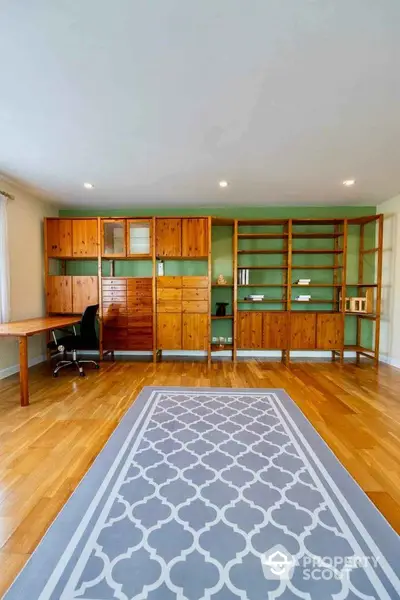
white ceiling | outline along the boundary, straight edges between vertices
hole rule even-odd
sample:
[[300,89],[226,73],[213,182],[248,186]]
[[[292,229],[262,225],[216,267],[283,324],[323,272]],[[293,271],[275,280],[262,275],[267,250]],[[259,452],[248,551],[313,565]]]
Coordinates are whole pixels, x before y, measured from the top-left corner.
[[[400,0],[0,0],[0,172],[35,186],[68,205],[115,207],[157,205],[184,205],[375,204],[400,192],[399,146],[400,138]],[[341,180],[354,177],[358,183],[352,188],[344,188]],[[218,188],[220,178],[232,182],[226,190]],[[95,190],[82,189],[85,181],[94,182]]]

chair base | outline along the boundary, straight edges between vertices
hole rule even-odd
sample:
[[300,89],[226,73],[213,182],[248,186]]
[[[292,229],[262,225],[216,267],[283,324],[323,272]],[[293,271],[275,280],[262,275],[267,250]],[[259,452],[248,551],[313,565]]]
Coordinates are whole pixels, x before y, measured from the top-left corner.
[[85,373],[82,364],[92,364],[96,369],[100,368],[98,363],[96,361],[88,359],[86,360],[78,360],[77,353],[74,349],[72,352],[72,360],[61,360],[57,362],[55,367],[53,370],[53,377],[57,377],[60,370],[70,366],[74,366],[78,370],[81,377],[85,377]]

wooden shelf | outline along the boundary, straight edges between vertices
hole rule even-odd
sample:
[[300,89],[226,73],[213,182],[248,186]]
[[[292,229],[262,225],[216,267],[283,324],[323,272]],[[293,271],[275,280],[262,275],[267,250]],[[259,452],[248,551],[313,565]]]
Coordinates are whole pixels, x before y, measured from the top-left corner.
[[297,233],[293,232],[292,237],[294,239],[335,239],[343,236],[343,233]]
[[211,315],[211,319],[214,320],[226,320],[233,319],[233,315],[227,315],[223,316]]
[[315,299],[311,299],[307,301],[293,299],[291,300],[292,304],[293,302],[301,304],[335,304],[339,302],[338,300]]
[[237,301],[238,304],[253,304],[274,303],[286,303],[289,301],[282,299],[267,299],[255,301],[251,300],[242,300],[242,299]]
[[284,283],[276,284],[255,284],[251,283],[253,284],[238,284],[237,287],[240,288],[253,287],[262,288],[282,287],[286,287],[289,285]]
[[377,284],[373,284],[357,283],[352,283],[348,284],[347,282],[346,287],[366,287],[377,288],[378,286]]
[[304,265],[300,266],[296,265],[292,265],[291,269],[294,270],[315,270],[336,269],[342,269],[344,265]]
[[292,250],[292,254],[342,254],[343,250],[322,249],[306,249],[302,250],[301,249],[297,250]]
[[284,239],[288,237],[288,233],[239,233],[238,236],[239,239]]
[[231,351],[233,348],[233,344],[224,344],[223,343],[222,348],[220,344],[211,344],[211,350],[212,352],[228,350]]
[[376,320],[377,319],[377,315],[370,313],[364,313],[356,312],[346,311],[343,313],[347,316],[357,316],[372,320]]
[[320,284],[314,283],[315,284],[312,283],[305,285],[293,283],[291,287],[304,288],[312,288],[310,287],[317,288],[329,288],[336,287],[341,288],[343,284],[333,284],[335,283],[329,284],[324,284],[318,283]]
[[288,254],[288,250],[285,250],[279,249],[277,250],[240,250],[238,251],[238,255],[247,255],[266,254]]
[[270,266],[239,266],[236,268],[240,269],[259,270],[279,269],[286,269],[289,267],[286,265],[272,265]]
[[233,286],[233,284],[212,284],[211,287],[214,288],[232,288]]
[[250,225],[261,226],[282,226],[287,225],[289,219],[248,219],[250,220],[242,219],[238,219],[238,226],[246,226]]

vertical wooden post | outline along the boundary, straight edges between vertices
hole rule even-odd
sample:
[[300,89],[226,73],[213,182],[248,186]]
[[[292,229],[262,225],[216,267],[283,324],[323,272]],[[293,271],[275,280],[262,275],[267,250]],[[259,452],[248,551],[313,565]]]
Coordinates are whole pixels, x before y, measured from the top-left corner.
[[381,213],[378,217],[378,232],[377,255],[377,286],[376,307],[375,316],[376,314],[375,327],[375,354],[374,358],[375,362],[375,366],[379,366],[379,356],[380,334],[381,306],[382,277],[383,246],[383,237],[384,217]]
[[237,287],[238,281],[238,221],[236,218],[234,221],[233,234],[233,346],[232,357],[234,362],[238,361],[237,360],[237,346],[238,342],[237,337],[237,307],[238,291]]
[[27,336],[19,336],[19,350],[20,372],[20,396],[21,406],[24,407],[29,405],[29,398],[28,375],[28,351]]
[[286,290],[287,298],[287,302],[286,307],[288,322],[287,332],[288,332],[287,348],[285,359],[287,365],[290,361],[290,346],[291,334],[290,330],[291,324],[291,314],[292,306],[291,308],[292,294],[292,262],[293,240],[293,223],[292,219],[288,219],[287,232],[288,232],[287,239],[287,248],[288,252],[287,257],[287,286]]
[[209,215],[208,220],[208,305],[209,303],[208,312],[208,333],[207,354],[207,358],[208,368],[211,364],[211,346],[212,324],[211,313],[212,315],[212,299],[211,295],[212,289],[212,228],[212,219]]
[[[341,299],[340,306],[337,307],[342,314],[342,338],[340,356],[340,363],[343,364],[344,362],[344,346],[345,342],[344,338],[345,324],[345,299],[346,295],[347,273],[347,259],[348,237],[348,220],[344,219],[343,225],[342,248],[342,258],[341,281]],[[338,246],[339,249],[339,243]]]
[[151,224],[152,230],[151,243],[152,265],[152,304],[153,316],[152,320],[153,326],[153,363],[156,363],[158,354],[157,351],[157,324],[156,301],[156,284],[157,268],[156,245],[156,217],[153,216]]
[[103,314],[102,291],[102,262],[101,251],[102,247],[101,238],[102,233],[101,226],[101,220],[99,216],[97,219],[97,258],[98,266],[97,270],[98,274],[98,285],[99,307],[99,359],[102,360],[103,358]]
[[[364,239],[365,227],[364,223],[361,223],[360,228],[359,256],[358,271],[358,282],[359,284],[363,283],[364,257]],[[361,354],[358,350],[361,344],[361,317],[357,315],[357,327],[356,344],[357,348],[356,353],[356,363],[359,364]]]

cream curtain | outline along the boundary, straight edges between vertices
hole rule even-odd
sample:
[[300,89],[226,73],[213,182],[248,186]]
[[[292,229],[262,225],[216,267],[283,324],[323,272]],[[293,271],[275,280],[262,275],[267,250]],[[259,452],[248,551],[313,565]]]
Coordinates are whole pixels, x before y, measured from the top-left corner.
[[9,258],[8,238],[7,229],[7,198],[0,193],[0,323],[5,323],[9,321],[10,317],[10,281]]

